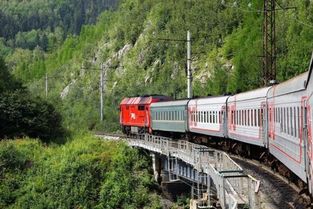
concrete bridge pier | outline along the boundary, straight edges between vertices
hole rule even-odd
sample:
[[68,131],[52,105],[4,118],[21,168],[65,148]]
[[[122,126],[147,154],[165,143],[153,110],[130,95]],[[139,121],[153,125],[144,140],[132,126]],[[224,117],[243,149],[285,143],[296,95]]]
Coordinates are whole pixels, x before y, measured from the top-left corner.
[[155,181],[159,183],[160,184],[162,180],[161,172],[162,168],[162,157],[160,155],[153,153],[150,154],[150,155],[152,159],[152,164],[154,177]]

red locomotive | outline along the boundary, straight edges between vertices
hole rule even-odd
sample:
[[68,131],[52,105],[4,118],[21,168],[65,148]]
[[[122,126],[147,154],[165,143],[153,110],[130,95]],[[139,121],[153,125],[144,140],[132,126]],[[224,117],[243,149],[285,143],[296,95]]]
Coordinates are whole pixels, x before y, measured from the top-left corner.
[[153,103],[163,101],[167,101],[171,100],[170,97],[164,96],[155,95],[153,96],[144,96],[128,98],[124,98],[120,104],[120,125],[121,123],[123,133],[129,134],[130,133],[142,133],[146,132],[151,131],[150,118],[150,105]]

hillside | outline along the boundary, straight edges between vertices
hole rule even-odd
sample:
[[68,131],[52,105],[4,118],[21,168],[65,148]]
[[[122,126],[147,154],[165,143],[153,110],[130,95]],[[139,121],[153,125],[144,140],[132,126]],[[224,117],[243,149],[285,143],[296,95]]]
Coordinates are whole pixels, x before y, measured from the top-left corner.
[[[44,97],[45,93],[45,75],[47,71],[49,89],[48,100],[53,102],[61,111],[65,118],[65,125],[70,128],[82,128],[106,130],[118,130],[118,105],[122,97],[147,94],[163,94],[178,98],[186,98],[186,75],[185,71],[186,53],[185,42],[176,40],[185,40],[187,29],[192,33],[192,66],[194,74],[194,92],[195,96],[216,95],[244,91],[259,87],[261,83],[262,27],[262,2],[257,0],[223,1],[174,1],[148,0],[122,0],[116,11],[106,11],[101,14],[95,25],[87,25],[83,26],[79,36],[69,36],[62,45],[45,56],[37,50],[27,52],[18,50],[6,59],[8,65],[12,67],[14,75],[26,82],[32,94]],[[307,70],[309,60],[313,47],[313,2],[308,0],[285,0],[278,3],[284,7],[295,6],[295,10],[281,10],[277,12],[276,24],[277,32],[277,81],[283,81]],[[105,123],[99,123],[99,69],[102,64],[105,69],[105,94],[104,101]]]
[[158,209],[162,208],[160,204],[160,197],[149,192],[154,185],[152,175],[149,169],[149,157],[142,155],[136,149],[132,149],[123,143],[111,142],[107,142],[88,136],[76,136],[73,140],[61,146],[46,146],[37,140],[27,139],[11,141],[0,141],[0,208],[22,208],[26,209],[41,208],[51,209],[58,208],[95,208],[99,209],[112,208],[123,208],[136,209],[134,208]]
[[76,35],[80,33],[82,25],[95,23],[99,14],[105,10],[115,8],[117,4],[117,0],[92,0],[88,1],[78,0],[60,0],[56,1],[52,0],[30,0],[26,1],[14,0],[0,0],[0,55],[7,55],[14,52],[15,48],[31,49],[32,50],[38,47],[44,51],[50,51],[56,48],[63,43],[64,39],[69,35]]

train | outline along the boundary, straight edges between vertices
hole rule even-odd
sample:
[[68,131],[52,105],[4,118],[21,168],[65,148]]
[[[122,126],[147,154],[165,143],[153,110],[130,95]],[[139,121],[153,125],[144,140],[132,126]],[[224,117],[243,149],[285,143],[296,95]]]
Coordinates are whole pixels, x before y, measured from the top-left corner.
[[313,88],[313,70],[312,57],[308,71],[282,83],[228,96],[223,96],[174,100],[166,96],[158,95],[124,98],[120,104],[120,124],[125,134],[145,133],[166,135],[175,138],[190,140],[204,144],[213,142],[218,146],[223,146],[223,149],[234,150],[242,155],[248,155],[260,159],[264,159],[274,168],[284,173],[286,177],[297,181],[296,183],[312,195],[313,187],[313,165],[312,124]]

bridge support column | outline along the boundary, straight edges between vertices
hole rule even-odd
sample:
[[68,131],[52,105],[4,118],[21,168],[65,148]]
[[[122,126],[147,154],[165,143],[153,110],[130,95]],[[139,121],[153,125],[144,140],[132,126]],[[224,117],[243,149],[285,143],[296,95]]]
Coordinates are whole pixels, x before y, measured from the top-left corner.
[[162,162],[161,158],[156,154],[152,153],[150,155],[152,158],[152,164],[154,176],[156,182],[160,183],[161,181],[161,170]]

